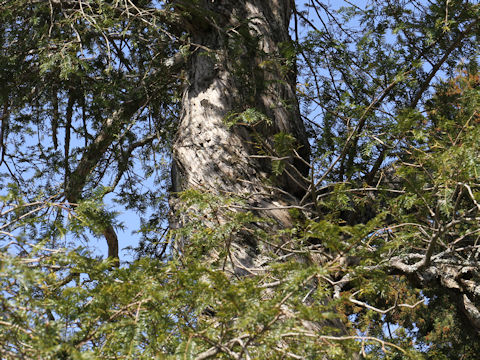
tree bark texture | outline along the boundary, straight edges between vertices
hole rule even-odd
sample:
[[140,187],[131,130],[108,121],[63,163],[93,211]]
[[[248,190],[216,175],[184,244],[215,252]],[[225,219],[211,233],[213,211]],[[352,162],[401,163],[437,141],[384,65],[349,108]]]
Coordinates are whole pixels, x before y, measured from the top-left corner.
[[[173,194],[191,188],[215,194],[230,194],[248,197],[248,204],[255,214],[273,219],[279,228],[288,227],[291,223],[290,215],[284,207],[294,204],[305,192],[308,185],[305,178],[308,174],[309,146],[304,124],[301,120],[295,92],[296,76],[294,65],[288,65],[282,55],[292,45],[288,30],[291,8],[291,0],[229,0],[217,1],[199,1],[198,8],[188,8],[188,2],[177,4],[193,14],[189,20],[191,30],[192,54],[182,101],[182,110],[177,134],[173,146],[172,184]],[[280,176],[273,176],[271,155],[275,156],[273,136],[279,132],[294,136],[298,156],[284,156],[285,170]],[[230,127],[225,122],[235,114],[240,114],[249,109],[254,109],[259,113],[264,114],[268,120],[255,122],[246,126],[240,123]],[[245,248],[246,253],[240,256],[243,268],[255,266],[255,261]],[[172,195],[171,204],[174,211],[179,209],[177,199]],[[182,220],[177,217],[178,226],[182,226]],[[238,240],[239,244],[245,245],[244,240]]]

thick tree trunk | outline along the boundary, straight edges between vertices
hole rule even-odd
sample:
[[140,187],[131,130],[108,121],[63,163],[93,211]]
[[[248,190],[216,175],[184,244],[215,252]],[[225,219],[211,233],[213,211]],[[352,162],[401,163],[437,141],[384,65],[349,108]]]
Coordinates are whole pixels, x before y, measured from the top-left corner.
[[[304,177],[308,174],[309,146],[305,128],[301,120],[295,93],[296,70],[281,54],[292,47],[288,31],[291,9],[290,0],[246,0],[200,1],[199,8],[189,9],[193,16],[190,21],[194,51],[190,60],[188,78],[182,101],[183,108],[177,135],[173,147],[173,159],[172,180],[174,193],[190,188],[217,194],[231,194],[248,197],[250,209],[257,214],[274,219],[278,229],[291,225],[290,214],[284,207],[295,204],[308,187]],[[295,138],[295,147],[299,156],[280,154],[275,154],[273,136],[278,133],[289,134]],[[226,121],[249,109],[256,115],[257,119],[247,126],[240,124],[228,127]],[[285,171],[279,176],[272,176],[272,158],[268,155],[282,155]],[[245,249],[241,267],[255,267],[255,259],[246,253],[252,253]],[[172,195],[171,204],[174,210],[178,209],[177,200]],[[238,239],[242,246],[251,242]]]
[[[269,244],[263,243],[251,235],[258,228],[275,237],[279,230],[293,226],[290,210],[307,192],[310,149],[305,128],[302,122],[295,93],[296,75],[293,58],[290,64],[282,56],[283,51],[292,47],[288,29],[291,10],[291,0],[231,0],[216,1],[199,1],[205,12],[192,20],[192,42],[196,48],[190,60],[188,77],[182,100],[183,107],[177,135],[173,145],[172,194],[170,201],[175,216],[172,225],[180,228],[189,222],[175,193],[191,188],[217,195],[233,195],[243,198],[243,202],[229,206],[225,213],[234,209],[251,211],[254,215],[268,219],[268,223],[250,223],[247,231],[239,231],[228,239],[228,258],[218,262],[216,250],[205,254],[205,261],[220,264],[231,276],[250,276],[268,271],[268,265],[273,258],[272,251],[285,251],[280,243],[275,249]],[[255,121],[249,126],[238,124],[229,127],[226,123],[231,116],[253,108],[266,116],[269,120]],[[347,333],[340,321],[319,320],[319,322],[303,321],[305,329],[316,331],[326,326]],[[275,151],[275,134],[285,134],[292,139],[296,151]],[[282,157],[286,169],[280,176],[274,176],[273,159],[264,154]],[[194,207],[189,209],[204,219],[206,226],[212,226],[211,215]],[[189,246],[188,239],[177,239],[179,252]],[[214,219],[222,225],[230,219],[217,212]],[[220,348],[214,347],[205,353],[205,358],[213,356]],[[206,12],[210,15],[207,21],[203,20]],[[265,297],[270,296],[266,288]]]

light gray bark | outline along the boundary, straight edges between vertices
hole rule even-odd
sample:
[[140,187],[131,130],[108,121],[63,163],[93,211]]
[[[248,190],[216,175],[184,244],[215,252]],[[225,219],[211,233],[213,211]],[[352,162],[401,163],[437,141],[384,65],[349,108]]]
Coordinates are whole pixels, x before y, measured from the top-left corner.
[[[275,220],[279,229],[291,225],[289,213],[285,208],[295,204],[308,187],[304,178],[308,174],[309,146],[304,125],[301,120],[295,93],[295,66],[281,66],[281,47],[291,45],[288,28],[291,10],[289,0],[200,1],[199,8],[190,9],[192,14],[201,11],[197,18],[191,18],[193,53],[190,59],[188,76],[182,100],[182,110],[177,134],[173,146],[172,184],[174,193],[190,188],[217,194],[231,194],[250,197],[249,204],[255,213]],[[296,138],[296,147],[302,159],[291,157],[288,161],[284,173],[276,177],[272,186],[265,187],[268,178],[272,178],[271,158],[259,156],[256,142],[261,141],[266,149],[273,149],[272,136],[280,132],[291,134]],[[227,126],[226,119],[233,113],[239,113],[252,108],[267,116],[269,120],[251,127],[241,125]],[[254,266],[254,259],[247,259],[242,266]],[[172,210],[178,210],[174,195],[171,200]]]
[[[237,207],[245,207],[256,215],[274,221],[265,225],[254,223],[251,227],[260,227],[273,235],[279,230],[292,226],[293,220],[288,209],[296,206],[307,191],[310,149],[304,124],[301,119],[295,92],[296,82],[296,73],[294,65],[289,66],[281,60],[282,47],[292,46],[288,29],[291,10],[291,0],[226,0],[220,1],[202,0],[199,5],[203,12],[190,20],[193,52],[188,65],[189,70],[182,99],[182,109],[177,134],[173,144],[172,193],[170,204],[174,214],[171,226],[182,227],[188,221],[175,194],[191,188],[217,195],[230,194],[243,197],[247,203]],[[239,277],[265,271],[271,258],[271,248],[249,237],[251,232],[238,232],[234,239],[229,239],[229,265],[222,267]],[[280,132],[292,135],[296,140],[295,146],[299,155],[287,156],[285,171],[271,182],[273,175],[271,158],[262,157],[258,149],[259,140],[267,154],[273,149],[273,136]],[[252,108],[264,114],[270,121],[249,126],[237,125],[230,127],[225,122],[231,113],[239,113]],[[333,321],[327,325],[344,330],[340,322]],[[309,322],[306,326],[320,330],[323,325]],[[188,247],[188,239],[176,239],[181,243],[178,247],[181,253],[184,241]],[[206,261],[216,255],[214,251],[205,255]],[[222,222],[222,214],[216,214],[216,220]],[[204,355],[211,358],[216,351]],[[233,204],[228,210],[237,208]],[[198,9],[192,9],[194,15]],[[206,220],[210,214],[204,214]]]

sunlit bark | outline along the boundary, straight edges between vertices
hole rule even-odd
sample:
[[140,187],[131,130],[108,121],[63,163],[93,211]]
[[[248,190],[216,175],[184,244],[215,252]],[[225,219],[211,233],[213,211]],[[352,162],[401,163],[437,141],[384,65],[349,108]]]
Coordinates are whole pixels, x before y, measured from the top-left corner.
[[[174,164],[172,172],[173,192],[192,188],[216,194],[231,194],[249,197],[250,210],[260,215],[273,219],[280,229],[291,225],[290,215],[285,207],[296,204],[298,198],[304,194],[308,185],[305,180],[308,173],[309,147],[304,125],[300,119],[298,105],[295,95],[295,70],[293,65],[287,65],[282,57],[282,49],[291,46],[288,30],[290,14],[290,1],[201,1],[201,17],[191,19],[193,52],[188,68],[189,72],[182,100],[183,108],[176,138],[173,147]],[[299,156],[292,154],[286,161],[285,171],[266,187],[267,179],[272,177],[273,135],[281,132],[293,135],[296,140],[295,147]],[[253,109],[269,118],[249,126],[239,124],[229,127],[226,123],[226,119],[249,109]],[[244,255],[242,266],[253,267],[255,260]],[[172,208],[177,209],[175,198],[171,197]],[[258,152],[258,147],[263,147],[264,152]],[[207,14],[207,20],[199,20]]]

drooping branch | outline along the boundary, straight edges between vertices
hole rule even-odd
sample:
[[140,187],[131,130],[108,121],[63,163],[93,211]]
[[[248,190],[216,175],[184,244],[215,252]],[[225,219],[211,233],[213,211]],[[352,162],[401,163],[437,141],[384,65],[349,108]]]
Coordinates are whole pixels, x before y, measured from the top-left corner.
[[4,100],[4,104],[2,114],[0,118],[0,165],[3,165],[6,150],[7,128],[8,124],[9,108],[8,103],[5,98]]
[[[76,168],[72,171],[65,184],[65,194],[68,201],[75,204],[82,196],[82,192],[90,176],[111,145],[117,138],[126,121],[125,119],[130,119],[143,110],[145,103],[141,104],[140,103],[133,106],[129,106],[128,110],[118,110],[112,116],[106,120],[103,126],[91,144],[85,150]],[[112,224],[107,224],[103,232],[105,238],[108,246],[108,257],[118,259],[118,238]]]

